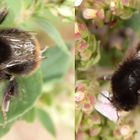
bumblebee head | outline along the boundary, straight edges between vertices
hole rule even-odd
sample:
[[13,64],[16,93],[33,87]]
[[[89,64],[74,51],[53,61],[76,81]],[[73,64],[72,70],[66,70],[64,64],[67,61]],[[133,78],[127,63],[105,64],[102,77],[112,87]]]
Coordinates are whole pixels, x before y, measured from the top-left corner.
[[113,92],[112,101],[113,105],[118,109],[116,110],[122,110],[129,111],[135,108],[139,101],[139,95],[138,91],[140,88],[140,69],[140,60],[134,59],[132,60],[128,60],[122,63],[118,69],[113,75],[111,80],[112,92]]

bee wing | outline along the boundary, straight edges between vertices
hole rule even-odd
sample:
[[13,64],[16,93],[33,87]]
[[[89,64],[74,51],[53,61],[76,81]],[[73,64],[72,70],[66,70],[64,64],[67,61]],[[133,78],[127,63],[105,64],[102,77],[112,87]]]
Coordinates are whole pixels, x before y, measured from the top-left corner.
[[[118,113],[116,109],[115,109],[111,103],[107,98],[109,98],[109,94],[108,91],[104,91],[103,93],[98,96],[98,97],[97,101],[95,105],[95,109],[104,116],[110,120],[114,122],[117,122],[118,120]],[[104,94],[104,96],[102,95],[103,94]]]

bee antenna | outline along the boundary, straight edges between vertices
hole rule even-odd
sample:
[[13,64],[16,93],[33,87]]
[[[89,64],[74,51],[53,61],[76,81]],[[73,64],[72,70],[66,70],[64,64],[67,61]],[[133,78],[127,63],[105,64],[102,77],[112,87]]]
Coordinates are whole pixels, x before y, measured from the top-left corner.
[[112,100],[101,92],[102,97],[103,96],[111,102],[112,102]]
[[47,51],[48,47],[47,45],[45,48],[44,47],[42,51],[41,49],[41,54],[45,53]]
[[7,113],[4,111],[2,111],[3,121],[2,128],[5,128],[7,123]]

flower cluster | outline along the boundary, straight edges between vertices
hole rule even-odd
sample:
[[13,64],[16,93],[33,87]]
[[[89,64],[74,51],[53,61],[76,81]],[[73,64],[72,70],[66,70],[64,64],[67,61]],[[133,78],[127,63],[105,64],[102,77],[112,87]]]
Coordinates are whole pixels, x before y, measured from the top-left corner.
[[[94,107],[96,103],[96,96],[96,92],[95,91],[91,92],[91,89],[93,89],[92,85],[91,87],[92,82],[90,81],[82,80],[84,81],[77,81],[76,85],[75,96],[75,110],[76,108],[75,117],[76,136],[76,140],[90,140],[94,138],[95,140],[99,138],[103,139],[104,137],[112,139],[115,137],[118,140],[122,140],[120,139],[127,140],[133,140],[135,133],[136,132],[134,128],[134,121],[129,119],[126,119],[126,117],[122,117],[121,119],[122,120],[117,123],[112,122],[104,117],[99,113],[96,111]],[[121,116],[125,116],[127,115],[123,115]]]
[[113,136],[117,138],[118,139],[129,140],[133,140],[134,138],[134,136],[136,132],[134,129],[134,122],[132,121],[128,121],[127,123],[123,124],[123,123],[118,125],[116,128],[116,129],[113,130]]
[[[91,1],[91,0],[82,1],[76,0],[77,1],[74,3],[79,3],[74,6],[78,7],[77,8],[79,13],[80,11],[82,15],[85,20],[94,20],[94,24],[98,25],[96,26],[101,26],[105,24],[109,24],[111,26],[115,25],[120,19],[127,19],[131,17],[136,11],[138,11],[139,6],[138,8],[139,1],[137,0],[103,0],[95,0]],[[81,6],[79,7],[76,6]]]
[[93,112],[93,108],[95,103],[95,99],[91,93],[89,91],[88,87],[88,83],[85,82],[87,81],[81,81],[76,84],[75,99],[76,105],[76,109],[81,110],[83,113],[88,114],[92,113]]
[[90,34],[86,26],[82,23],[75,23],[75,47],[76,45],[75,52],[75,58],[77,63],[76,63],[76,67],[82,68],[86,69],[92,66],[97,63],[100,58],[100,56],[99,45],[100,45],[98,41],[96,41],[95,36]]

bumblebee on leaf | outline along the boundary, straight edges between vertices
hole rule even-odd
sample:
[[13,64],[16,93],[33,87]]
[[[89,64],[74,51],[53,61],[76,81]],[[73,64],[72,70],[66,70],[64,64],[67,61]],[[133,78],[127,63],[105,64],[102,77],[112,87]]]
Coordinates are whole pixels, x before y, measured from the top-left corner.
[[[32,33],[18,29],[14,28],[9,28],[7,29],[1,29],[0,32],[0,80],[7,80],[9,81],[4,91],[2,105],[2,110],[4,118],[4,126],[6,122],[6,112],[8,112],[10,103],[12,97],[18,94],[18,84],[16,78],[16,76],[22,75],[21,76],[32,74],[39,66],[42,58],[42,54],[46,49],[41,51],[41,49],[38,41]],[[0,10],[0,24],[2,23],[8,14],[8,10],[5,8],[1,9]]]

